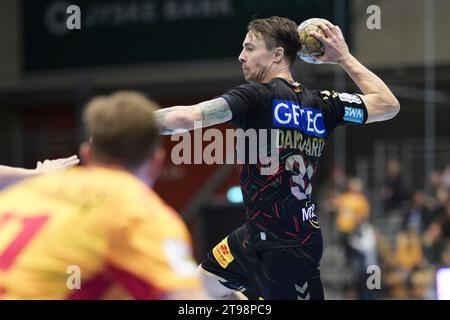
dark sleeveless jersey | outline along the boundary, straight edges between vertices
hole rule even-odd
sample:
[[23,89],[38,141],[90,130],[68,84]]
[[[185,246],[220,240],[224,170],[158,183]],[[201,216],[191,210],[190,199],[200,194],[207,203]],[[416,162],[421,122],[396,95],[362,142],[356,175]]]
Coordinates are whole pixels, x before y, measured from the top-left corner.
[[367,110],[359,95],[323,90],[310,90],[298,84],[293,85],[281,78],[274,78],[267,84],[254,83],[241,85],[227,92],[223,96],[229,104],[232,112],[232,121],[241,132],[242,139],[240,145],[238,137],[237,152],[241,163],[237,165],[243,195],[250,242],[260,249],[287,246],[301,246],[310,245],[322,241],[320,228],[315,209],[315,205],[311,200],[312,189],[311,180],[316,170],[327,139],[335,127],[348,123],[363,124],[367,119]]

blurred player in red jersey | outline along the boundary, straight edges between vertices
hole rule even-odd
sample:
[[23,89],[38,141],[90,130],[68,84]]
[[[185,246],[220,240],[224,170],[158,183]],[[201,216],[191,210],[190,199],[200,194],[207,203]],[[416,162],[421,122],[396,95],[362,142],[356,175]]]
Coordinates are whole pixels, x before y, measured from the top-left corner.
[[195,273],[196,265],[191,252],[191,241],[186,227],[179,215],[166,205],[150,188],[162,167],[164,152],[159,146],[159,127],[154,116],[156,105],[140,94],[133,92],[119,92],[110,96],[97,97],[88,104],[84,114],[84,121],[91,139],[80,146],[80,153],[87,166],[32,178],[5,189],[0,198],[0,299],[7,299],[184,299],[205,298],[201,284]]

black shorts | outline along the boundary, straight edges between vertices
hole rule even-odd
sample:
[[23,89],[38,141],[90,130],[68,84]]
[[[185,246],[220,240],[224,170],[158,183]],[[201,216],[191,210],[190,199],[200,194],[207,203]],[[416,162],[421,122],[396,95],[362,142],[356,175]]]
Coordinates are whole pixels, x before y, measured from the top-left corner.
[[319,264],[322,254],[323,247],[321,243],[308,246],[302,246],[270,249],[264,250],[254,250],[247,240],[248,236],[244,225],[236,230],[214,247],[212,251],[208,252],[206,259],[201,264],[205,270],[226,280],[221,283],[228,288],[241,291],[248,290],[256,292],[259,297],[269,300],[271,299],[296,300],[324,299],[323,287],[320,278]]

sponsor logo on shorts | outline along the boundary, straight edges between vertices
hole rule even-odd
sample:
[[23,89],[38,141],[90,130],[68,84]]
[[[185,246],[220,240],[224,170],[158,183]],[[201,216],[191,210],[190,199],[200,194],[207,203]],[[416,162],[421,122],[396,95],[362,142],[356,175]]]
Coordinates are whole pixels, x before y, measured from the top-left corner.
[[302,220],[303,222],[307,221],[315,228],[320,229],[320,226],[317,218],[315,214],[315,206],[314,204],[306,208],[302,208]]
[[281,128],[285,127],[297,129],[307,134],[322,138],[325,138],[327,134],[325,129],[323,115],[322,111],[318,109],[300,106],[295,102],[287,100],[281,100],[273,99],[272,103],[273,117],[273,126],[277,128]]
[[228,243],[228,237],[224,239],[217,245],[213,248],[213,254],[218,263],[220,264],[222,268],[227,268],[227,267],[234,259],[233,255],[231,254],[230,249]]
[[363,123],[364,117],[364,113],[362,109],[350,107],[346,106],[345,109],[344,120],[349,122],[358,123]]
[[315,212],[315,206],[314,204],[307,208],[302,208],[302,221],[306,221],[315,218],[316,216],[314,210]]
[[344,93],[339,93],[338,96],[341,101],[347,102],[351,103],[362,104],[362,100],[361,99],[358,95],[354,94]]

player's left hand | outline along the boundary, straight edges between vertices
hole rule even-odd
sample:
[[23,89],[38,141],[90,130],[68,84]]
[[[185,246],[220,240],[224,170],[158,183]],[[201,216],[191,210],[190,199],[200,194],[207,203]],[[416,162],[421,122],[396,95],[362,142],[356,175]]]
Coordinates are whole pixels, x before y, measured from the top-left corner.
[[50,160],[44,160],[43,162],[39,161],[37,163],[36,169],[35,169],[37,173],[47,173],[64,169],[67,169],[79,164],[80,160],[78,159],[77,155],[73,155],[73,156],[67,158],[63,158]]
[[325,48],[325,53],[321,56],[314,57],[324,63],[335,64],[341,63],[344,59],[350,55],[349,49],[347,44],[343,36],[342,32],[340,28],[328,22],[324,22],[317,25],[324,31],[325,36],[321,35],[321,34],[314,31],[309,32],[309,34],[315,37],[324,44]]

